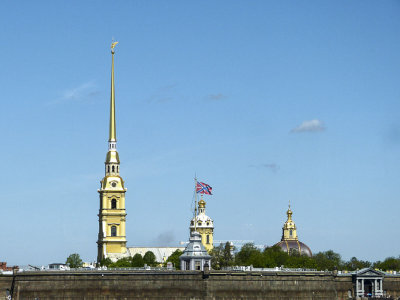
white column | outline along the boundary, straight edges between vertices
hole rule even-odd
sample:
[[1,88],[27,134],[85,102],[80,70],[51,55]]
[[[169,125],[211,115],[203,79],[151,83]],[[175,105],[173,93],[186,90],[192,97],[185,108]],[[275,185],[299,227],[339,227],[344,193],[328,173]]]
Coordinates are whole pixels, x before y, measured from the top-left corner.
[[364,285],[364,279],[361,279],[361,287],[363,295],[365,294]]
[[356,279],[356,294],[355,292],[356,296],[358,296],[359,285],[359,281],[360,280]]
[[373,296],[376,296],[378,291],[377,283],[377,279],[375,279],[374,282],[374,292]]

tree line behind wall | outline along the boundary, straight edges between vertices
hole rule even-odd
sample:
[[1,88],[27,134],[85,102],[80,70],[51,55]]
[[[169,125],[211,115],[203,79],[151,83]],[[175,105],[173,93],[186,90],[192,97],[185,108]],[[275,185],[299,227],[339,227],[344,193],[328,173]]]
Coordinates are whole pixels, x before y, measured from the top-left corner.
[[321,270],[343,270],[352,271],[368,267],[379,269],[384,271],[395,270],[400,270],[400,257],[389,257],[382,261],[373,262],[360,260],[353,256],[349,261],[342,260],[341,255],[331,250],[316,253],[311,257],[301,255],[297,252],[293,252],[289,254],[283,251],[278,246],[268,247],[263,250],[261,250],[251,243],[243,245],[241,249],[233,255],[230,243],[221,244],[213,249],[210,254],[212,255],[212,268],[216,270],[226,267],[235,266],[252,266],[258,268],[273,268],[283,266],[287,268],[301,268]]
[[[349,261],[342,260],[341,255],[331,250],[316,253],[311,257],[301,255],[297,252],[292,252],[290,255],[276,246],[266,248],[261,250],[251,243],[243,245],[239,252],[232,251],[230,243],[226,243],[215,247],[210,253],[211,257],[212,269],[219,270],[226,267],[239,266],[252,266],[256,268],[273,268],[283,266],[287,268],[300,268],[332,271],[336,269],[341,270],[353,271],[359,269],[370,267],[385,271],[396,270],[400,270],[400,257],[389,257],[382,261],[373,262],[360,260],[353,256]],[[155,266],[159,265],[155,260],[155,256],[153,252],[147,251],[143,257],[139,254],[121,259],[116,262],[112,262],[109,258],[102,261],[101,265],[117,268],[132,267],[143,267],[145,264],[149,266]],[[179,258],[183,251],[177,249],[166,261],[164,265],[168,262],[172,262],[175,268],[179,270]]]

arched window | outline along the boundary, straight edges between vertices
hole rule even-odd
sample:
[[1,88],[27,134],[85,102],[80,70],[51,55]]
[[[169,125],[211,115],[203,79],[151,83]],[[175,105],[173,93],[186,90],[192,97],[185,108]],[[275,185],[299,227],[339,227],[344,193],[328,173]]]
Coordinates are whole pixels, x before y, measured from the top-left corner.
[[117,227],[116,226],[112,226],[111,229],[111,236],[115,237],[116,235],[117,237]]
[[116,209],[117,207],[117,200],[116,199],[112,199],[111,202],[111,209]]
[[290,229],[290,238],[292,235],[292,229]]
[[109,174],[110,170],[110,166],[107,166],[107,171]]
[[112,166],[112,172],[115,172],[115,166]]
[[117,172],[119,172],[119,166],[117,166]]
[[206,239],[206,243],[209,244],[210,244],[209,234],[208,236],[207,234]]

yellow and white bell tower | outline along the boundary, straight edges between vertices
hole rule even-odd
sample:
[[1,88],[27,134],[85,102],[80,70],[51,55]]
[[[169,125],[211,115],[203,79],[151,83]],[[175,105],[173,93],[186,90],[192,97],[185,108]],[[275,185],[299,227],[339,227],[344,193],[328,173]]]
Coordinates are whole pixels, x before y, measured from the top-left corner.
[[213,249],[213,239],[214,227],[213,220],[208,216],[205,213],[206,202],[205,202],[202,197],[198,204],[198,209],[199,213],[191,220],[190,227],[190,232],[197,231],[201,236],[202,243],[208,252]]
[[111,76],[110,122],[109,129],[108,151],[106,156],[105,165],[105,176],[101,181],[101,187],[98,191],[100,195],[99,223],[98,246],[98,262],[112,254],[121,254],[126,252],[126,235],[125,224],[126,220],[125,199],[126,190],[123,179],[119,176],[120,168],[120,162],[118,153],[116,147],[116,141],[115,98],[114,73],[114,49],[117,43],[115,41],[111,46],[112,61]]

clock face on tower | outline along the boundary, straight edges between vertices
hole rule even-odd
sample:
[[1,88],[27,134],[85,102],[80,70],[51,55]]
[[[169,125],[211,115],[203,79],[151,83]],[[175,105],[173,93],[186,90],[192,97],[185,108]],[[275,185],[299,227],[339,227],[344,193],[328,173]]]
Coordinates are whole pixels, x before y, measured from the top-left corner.
[[116,187],[117,185],[117,183],[116,182],[112,182],[111,185],[112,187]]

